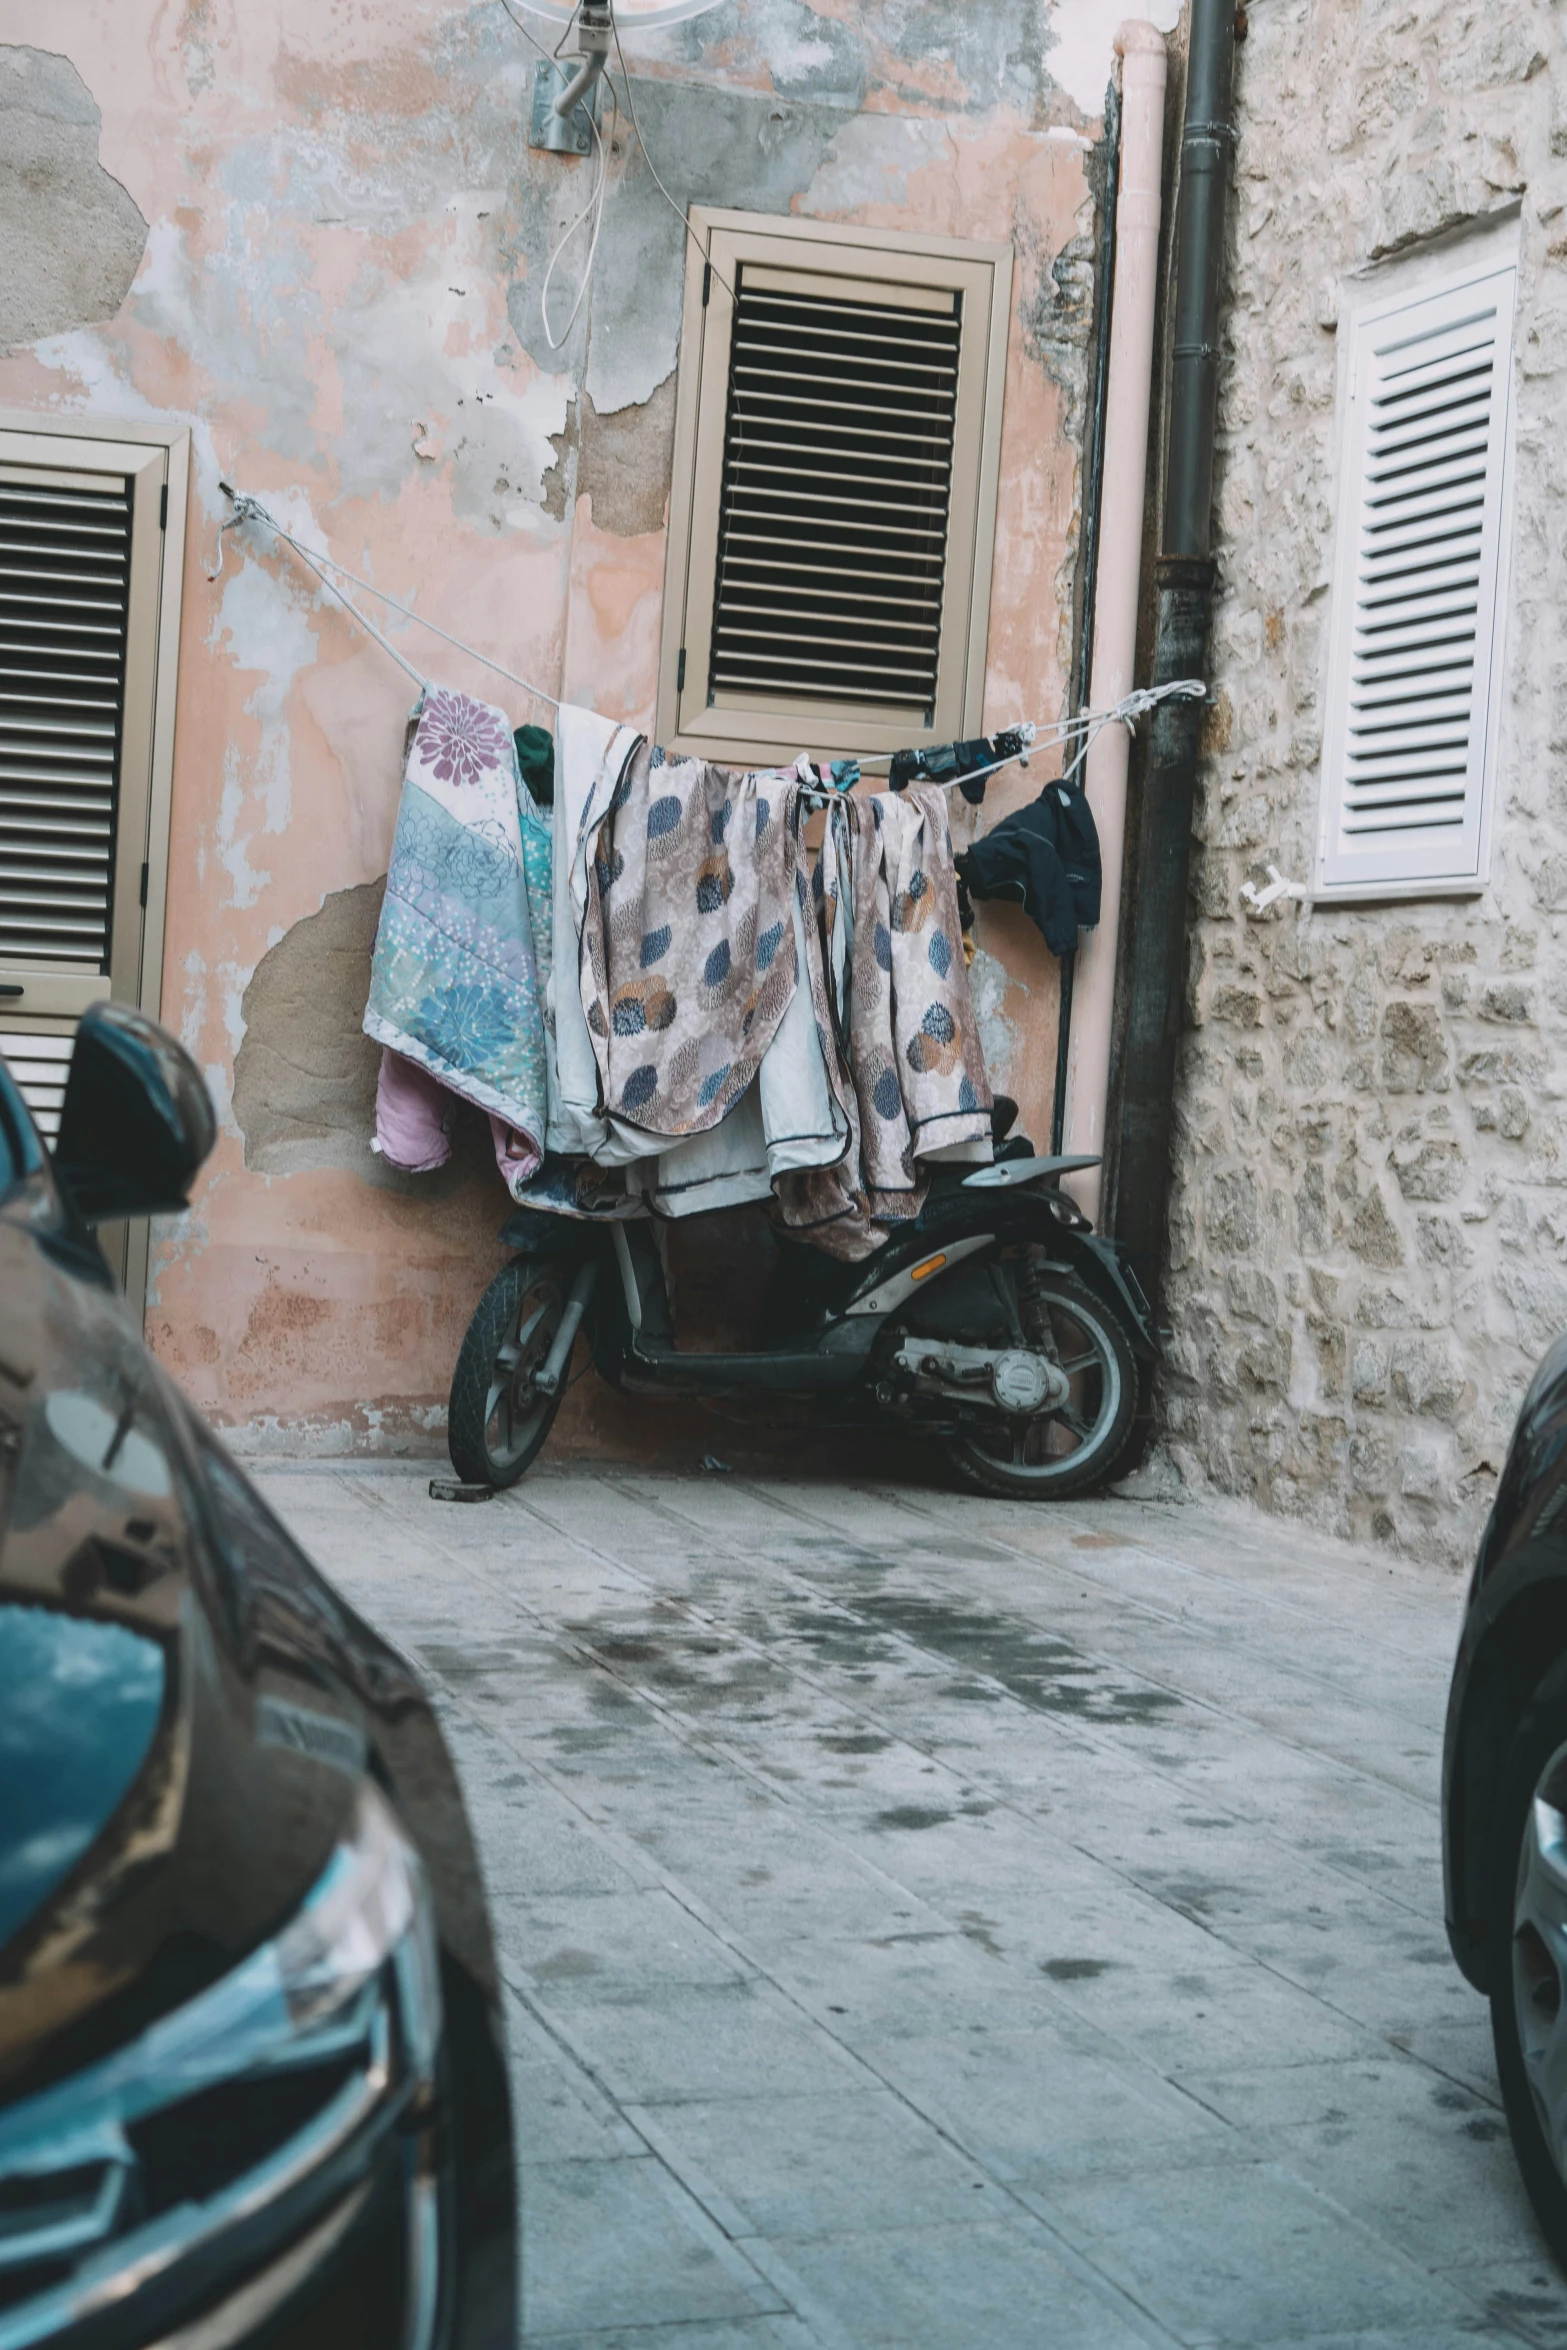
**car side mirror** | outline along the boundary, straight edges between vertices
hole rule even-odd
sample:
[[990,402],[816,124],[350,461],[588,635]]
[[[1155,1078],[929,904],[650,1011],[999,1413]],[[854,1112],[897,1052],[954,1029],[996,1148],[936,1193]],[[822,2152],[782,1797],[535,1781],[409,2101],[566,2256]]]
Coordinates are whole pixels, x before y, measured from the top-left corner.
[[152,1019],[124,1004],[105,1001],[93,1005],[83,1016],[76,1032],[54,1157],[55,1170],[87,1225],[151,1213],[176,1211],[187,1205],[192,1182],[216,1140],[216,1120],[202,1075],[185,1049]]

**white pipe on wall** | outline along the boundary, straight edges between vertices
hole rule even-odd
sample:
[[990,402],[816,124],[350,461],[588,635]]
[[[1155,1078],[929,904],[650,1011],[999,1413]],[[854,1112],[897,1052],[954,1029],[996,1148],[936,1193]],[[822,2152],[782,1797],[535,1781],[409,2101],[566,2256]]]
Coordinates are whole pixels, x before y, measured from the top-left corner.
[[[1114,43],[1122,61],[1122,108],[1114,274],[1097,568],[1094,583],[1094,642],[1089,706],[1101,709],[1125,697],[1133,683],[1153,366],[1167,53],[1164,39],[1149,22],[1136,19],[1122,24]],[[1101,923],[1080,939],[1074,978],[1063,1149],[1071,1154],[1103,1154],[1126,823],[1129,732],[1118,724],[1099,733],[1085,760],[1085,786],[1099,835],[1103,872]],[[1097,1224],[1101,1204],[1101,1169],[1068,1178],[1065,1186]]]

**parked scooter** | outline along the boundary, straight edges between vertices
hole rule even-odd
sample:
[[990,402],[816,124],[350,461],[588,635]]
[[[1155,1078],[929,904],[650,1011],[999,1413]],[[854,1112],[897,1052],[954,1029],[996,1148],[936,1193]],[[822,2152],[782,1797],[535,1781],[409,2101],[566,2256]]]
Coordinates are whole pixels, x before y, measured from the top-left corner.
[[1028,1140],[1010,1134],[1017,1105],[996,1100],[994,1164],[938,1166],[918,1220],[894,1231],[872,1256],[850,1265],[782,1235],[752,1352],[691,1353],[677,1347],[659,1251],[649,1221],[597,1223],[518,1208],[500,1235],[517,1253],[482,1296],[460,1351],[450,1395],[449,1449],[460,1478],[499,1489],[516,1483],[541,1451],[562,1401],[578,1331],[586,1327],[599,1374],[626,1392],[719,1398],[821,1399],[838,1421],[857,1413],[911,1422],[940,1445],[963,1482],[988,1493],[1032,1500],[1078,1496],[1102,1487],[1131,1464],[1156,1351],[1147,1303],[1127,1261],[1060,1188],[1062,1176],[1100,1163],[1087,1157],[1038,1157]]

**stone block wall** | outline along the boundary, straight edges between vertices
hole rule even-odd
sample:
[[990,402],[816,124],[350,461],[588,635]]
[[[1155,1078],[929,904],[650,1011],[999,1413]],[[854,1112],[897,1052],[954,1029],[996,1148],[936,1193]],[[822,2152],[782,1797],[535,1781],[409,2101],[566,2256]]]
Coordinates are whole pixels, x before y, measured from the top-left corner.
[[[1473,1553],[1523,1390],[1543,1350],[1567,1328],[1567,427],[1567,100],[1560,29],[1547,6],[1454,6],[1451,0],[1258,0],[1236,61],[1237,138],[1220,426],[1213,704],[1201,780],[1167,1303],[1175,1334],[1164,1383],[1167,1442],[1184,1475],[1328,1527],[1452,1561]],[[1301,882],[1313,877],[1336,508],[1336,330],[1344,283],[1354,273],[1509,208],[1521,209],[1513,552],[1489,886],[1481,897],[1310,909],[1289,902],[1251,919],[1238,892],[1271,862]]]

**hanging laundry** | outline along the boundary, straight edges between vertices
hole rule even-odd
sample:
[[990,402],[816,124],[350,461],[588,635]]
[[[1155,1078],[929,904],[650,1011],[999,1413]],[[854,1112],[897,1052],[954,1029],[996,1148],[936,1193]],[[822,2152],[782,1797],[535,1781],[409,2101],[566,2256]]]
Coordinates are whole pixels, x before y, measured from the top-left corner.
[[643,742],[632,755],[592,836],[579,979],[607,1111],[619,1125],[671,1140],[717,1127],[750,1086],[793,998],[797,977],[793,919],[798,781],[779,774],[739,774],[698,759],[675,759]]
[[960,949],[952,851],[945,799],[939,789],[926,785],[898,798],[883,794],[855,803],[852,878],[854,929],[849,1035],[850,1064],[860,1108],[863,1164],[869,1187],[888,1192],[912,1180],[915,1161],[952,1146],[989,1140],[991,1096]]
[[[539,803],[527,788],[519,796],[519,816],[525,896],[542,1024],[546,1075],[546,1134],[555,1078],[554,1009],[552,983],[554,943],[553,880],[554,858],[554,820],[551,802]],[[543,731],[532,728],[518,730],[518,735]]]
[[626,762],[641,740],[635,730],[575,705],[564,705],[559,714],[556,749],[552,866],[552,966],[548,992],[549,1111],[548,1146],[551,1155],[592,1158],[602,1164],[623,1163],[646,1153],[646,1137],[614,1138],[603,1105],[598,1067],[578,982],[591,834],[620,781]]
[[[546,1046],[525,871],[518,764],[509,721],[500,710],[444,688],[426,687],[414,712],[387,887],[376,938],[364,1031],[494,1119],[508,1132],[503,1162],[514,1187],[537,1166],[543,1153],[547,1112]],[[406,1107],[406,1086],[394,1075],[387,1090]]]
[[451,1156],[451,1129],[458,1098],[423,1067],[383,1045],[377,1085],[375,1148],[391,1165],[406,1173],[430,1173],[445,1165]]
[[857,1259],[885,1237],[875,1227],[917,1216],[928,1187],[930,1162],[943,1157],[989,1158],[991,1094],[962,956],[951,842],[945,802],[939,787],[844,800],[830,808],[818,870],[818,939],[823,997],[841,1046],[855,1131],[854,1148],[837,1169],[785,1177],[777,1186],[782,1220],[834,1254]]
[[[619,1169],[633,1199],[660,1216],[683,1216],[769,1198],[775,1177],[794,1168],[834,1164],[850,1148],[851,1124],[829,1080],[825,1055],[835,1052],[829,1026],[795,990],[761,1059],[754,1085],[741,1090],[728,1115],[659,1149],[657,1132],[606,1111],[602,1076],[580,989],[569,985],[567,973],[587,974],[586,927],[591,865],[602,826],[623,783],[612,839],[640,837],[646,869],[646,841],[661,839],[669,810],[654,814],[676,768],[697,763],[658,761],[646,750],[633,778],[627,765],[638,738],[589,712],[568,705],[561,712],[556,783],[554,971],[546,995],[546,1029],[550,1063],[550,1150],[560,1158],[595,1161],[591,1201],[582,1192],[583,1173],[569,1187],[578,1212],[606,1213],[611,1202],[603,1178]],[[797,968],[805,941],[815,928],[795,847],[794,883],[787,903]],[[801,770],[772,778],[783,821],[797,830]],[[563,1179],[546,1169],[528,1190],[529,1202],[552,1206],[563,1196]],[[733,918],[735,862],[744,858],[731,823],[725,831],[731,890],[712,911]],[[755,778],[730,777],[717,807],[737,784],[751,796],[750,846],[756,848]],[[632,987],[642,982],[641,939],[675,925],[651,919],[640,926]],[[700,957],[704,971],[722,929],[718,922]],[[703,840],[710,855],[713,809],[709,807]],[[659,957],[647,967],[656,973],[672,968]]]
[[832,1080],[838,1059],[823,989],[811,979],[811,946],[816,932],[803,867],[797,862],[791,912],[797,979],[793,996],[761,1061],[756,1079],[719,1125],[691,1136],[627,1174],[658,1215],[677,1217],[769,1198],[781,1178],[801,1170],[837,1166],[852,1150],[855,1132],[851,1092]]
[[1070,786],[1052,782],[1036,801],[1012,812],[955,860],[958,875],[972,898],[1019,902],[1057,956],[1075,950],[1079,928],[1092,928],[1100,919],[1101,865],[1096,825],[1085,793]]
[[547,729],[530,724],[515,728],[513,736],[522,781],[530,799],[538,808],[547,810],[553,807],[555,751],[554,738]]

